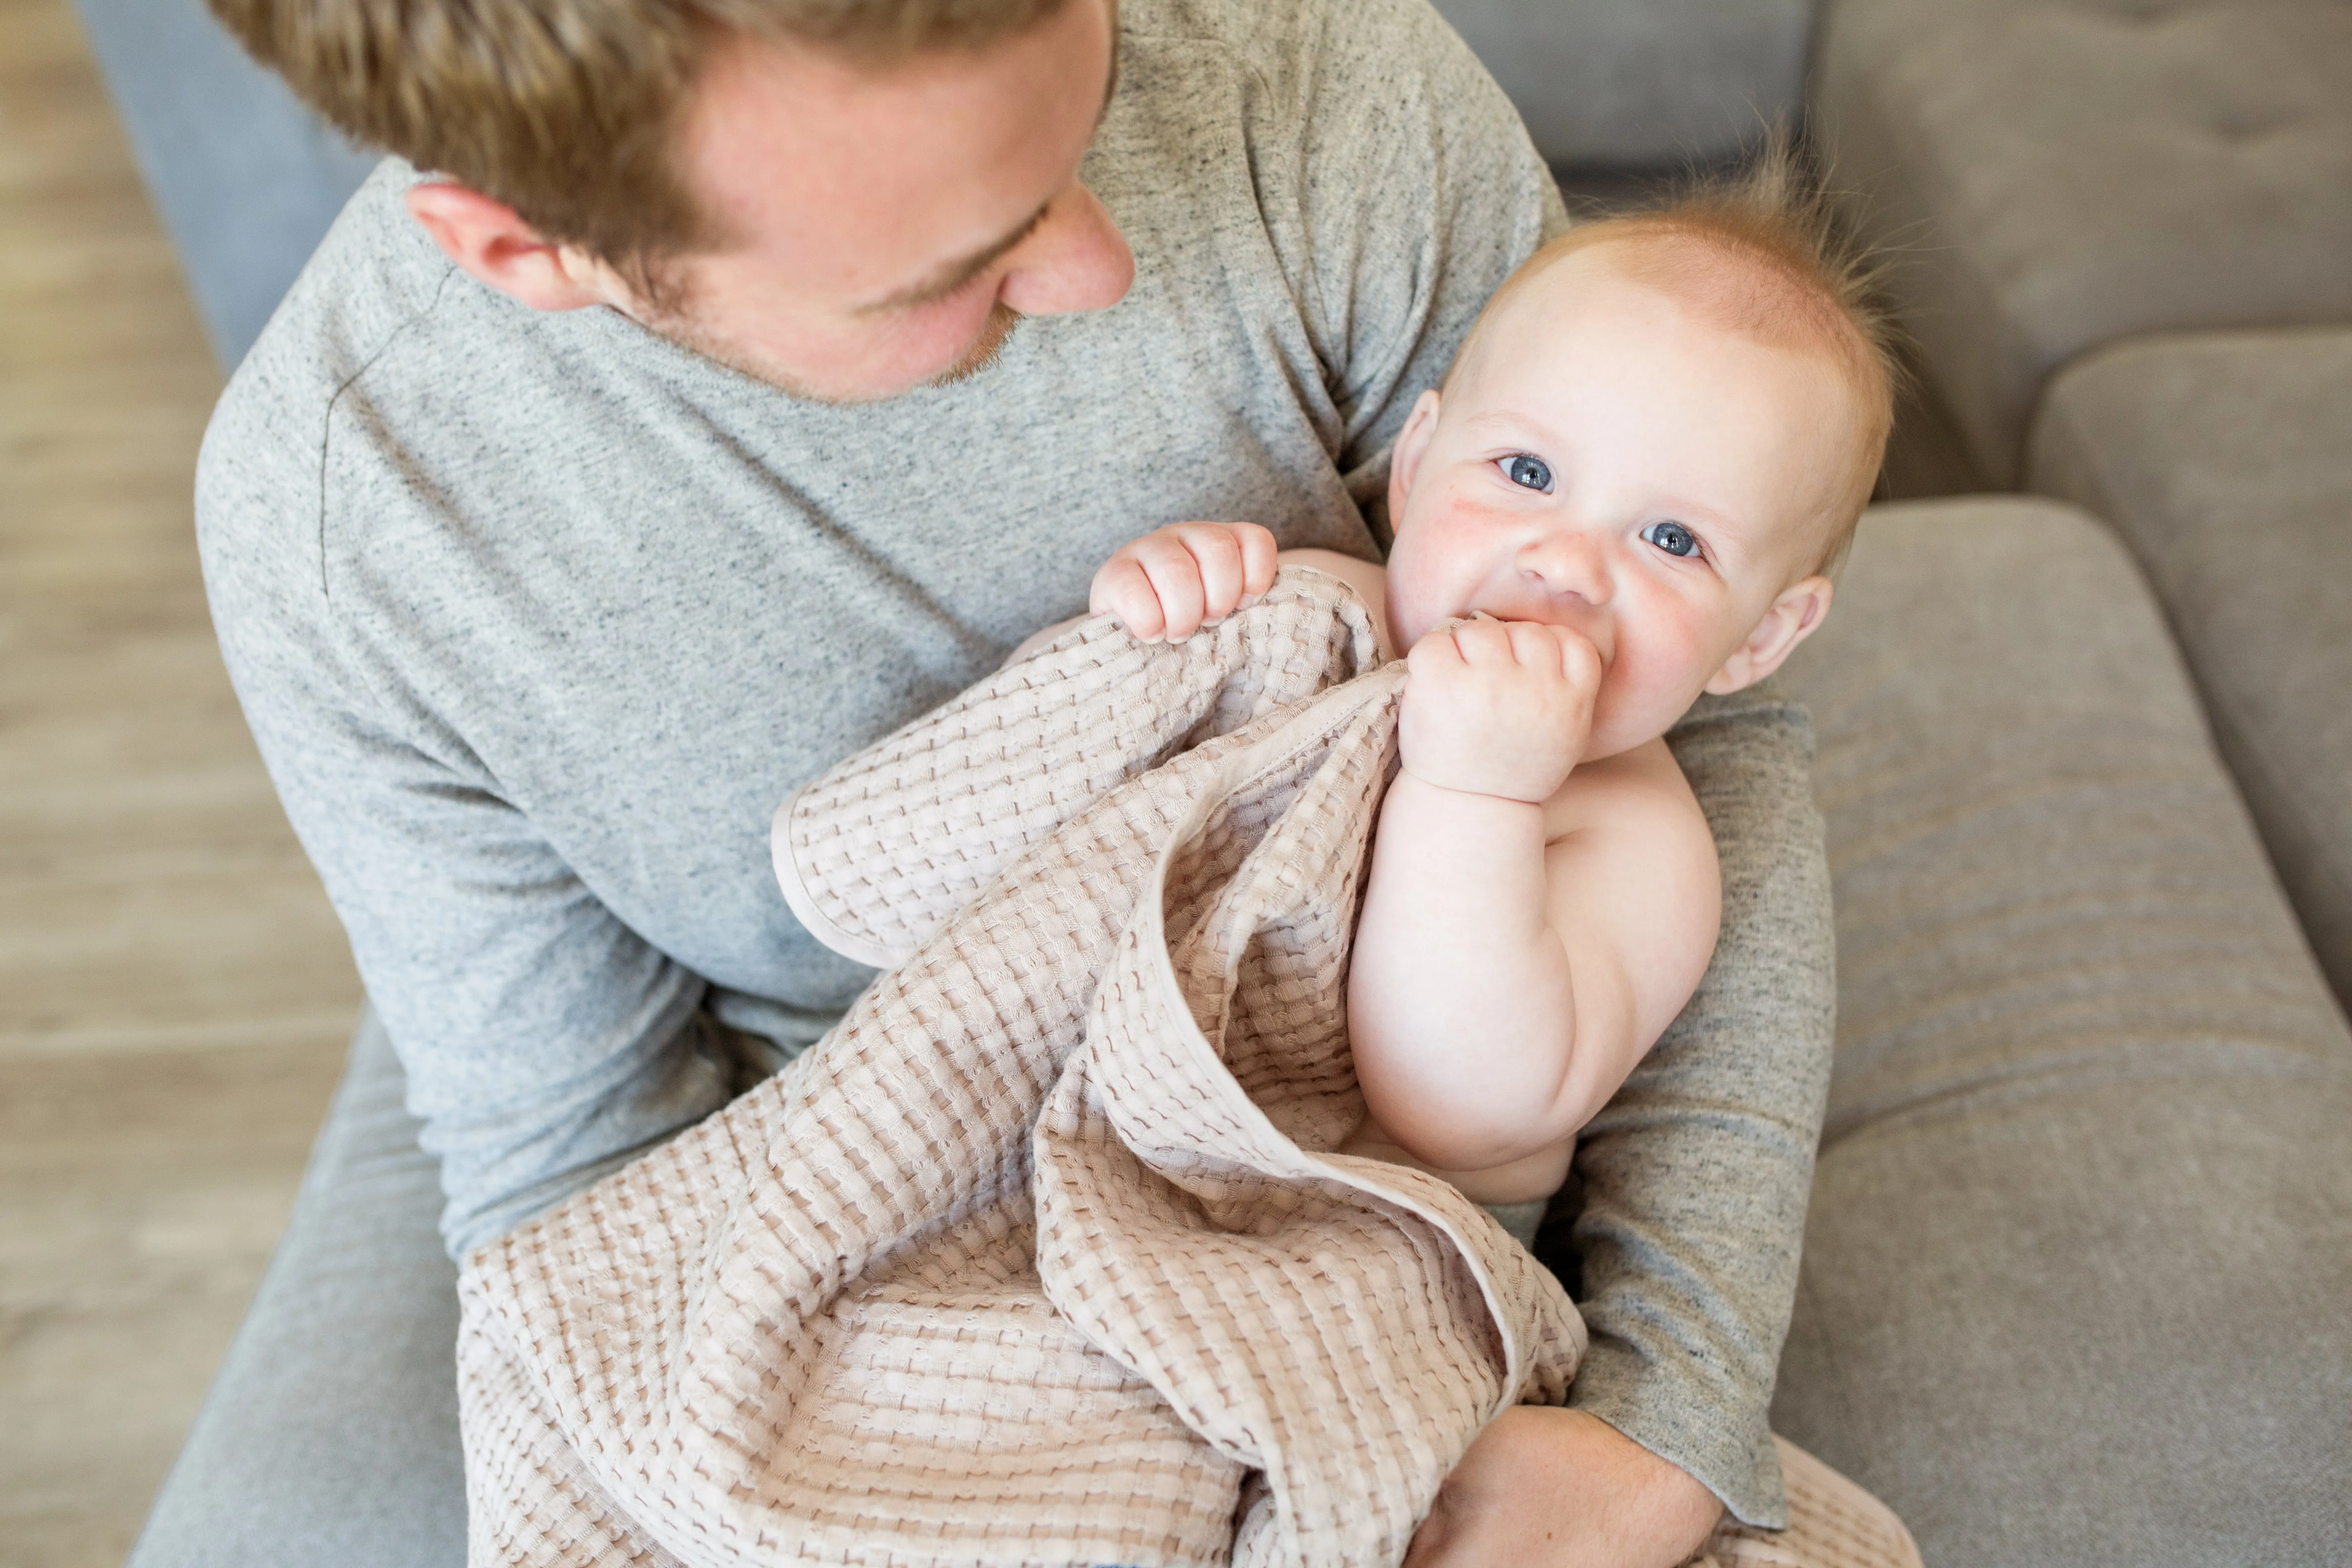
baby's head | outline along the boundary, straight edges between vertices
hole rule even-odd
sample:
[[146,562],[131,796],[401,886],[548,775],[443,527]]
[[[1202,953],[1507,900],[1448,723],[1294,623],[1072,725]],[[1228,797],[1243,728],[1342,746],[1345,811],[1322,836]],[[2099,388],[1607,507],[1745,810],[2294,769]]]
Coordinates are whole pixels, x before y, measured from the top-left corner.
[[1710,187],[1662,210],[1578,226],[1540,250],[1499,289],[1465,342],[1441,391],[1424,394],[1396,444],[1391,484],[1390,623],[1401,649],[1447,618],[1476,612],[1568,626],[1591,637],[1604,662],[1588,761],[1660,736],[1702,691],[1733,692],[1771,673],[1828,611],[1832,571],[1874,486],[1892,416],[1895,375],[1886,329],[1865,303],[1863,268],[1833,242],[1822,205],[1776,156],[1741,182]]

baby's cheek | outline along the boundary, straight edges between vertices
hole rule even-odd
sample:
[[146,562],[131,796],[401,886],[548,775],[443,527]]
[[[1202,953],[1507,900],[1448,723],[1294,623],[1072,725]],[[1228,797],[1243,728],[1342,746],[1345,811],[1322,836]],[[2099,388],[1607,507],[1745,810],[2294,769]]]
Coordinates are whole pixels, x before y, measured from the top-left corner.
[[1475,538],[1463,520],[1443,511],[1409,520],[1391,550],[1387,565],[1387,588],[1391,607],[1391,623],[1406,648],[1454,613],[1468,590],[1466,584],[1476,574],[1472,548]]
[[1647,637],[1622,637],[1596,700],[1594,721],[1597,741],[1604,731],[1613,749],[1622,749],[1661,735],[1693,702],[1728,654],[1716,655],[1713,643],[1689,626],[1672,624],[1653,629]]

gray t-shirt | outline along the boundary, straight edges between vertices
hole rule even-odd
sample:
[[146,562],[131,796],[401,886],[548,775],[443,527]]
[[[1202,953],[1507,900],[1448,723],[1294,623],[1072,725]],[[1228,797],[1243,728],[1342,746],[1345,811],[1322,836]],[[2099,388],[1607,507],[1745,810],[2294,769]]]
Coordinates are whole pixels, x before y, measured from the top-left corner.
[[[453,1251],[495,1236],[723,1104],[739,1084],[740,1034],[797,1050],[819,1036],[870,976],[799,928],[771,877],[765,837],[772,810],[795,786],[989,672],[1028,632],[1082,609],[1092,571],[1119,542],[1171,520],[1255,519],[1283,542],[1370,555],[1389,443],[1494,286],[1565,216],[1509,104],[1423,0],[1126,0],[1119,89],[1082,169],[1137,253],[1134,289],[1111,310],[1025,322],[993,368],[965,383],[847,409],[805,404],[675,347],[608,310],[535,314],[458,272],[404,214],[413,170],[390,161],[353,199],[224,395],[199,467],[198,525],[209,593],[228,666],[285,805],[341,917],[443,1170]],[[1763,1417],[1788,1313],[1827,1062],[1828,931],[1801,715],[1759,698],[1724,708],[1685,759],[1726,847],[1727,934],[1709,987],[1588,1139],[1582,1241],[1592,1348],[1577,1401],[1702,1479],[1748,1521],[1777,1521],[1782,1501]]]

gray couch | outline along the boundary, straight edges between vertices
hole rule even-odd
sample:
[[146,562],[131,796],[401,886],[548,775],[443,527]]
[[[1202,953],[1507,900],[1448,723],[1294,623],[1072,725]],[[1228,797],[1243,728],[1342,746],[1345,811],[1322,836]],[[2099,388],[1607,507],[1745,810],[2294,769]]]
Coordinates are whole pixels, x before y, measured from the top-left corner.
[[[1832,620],[1785,676],[1814,710],[1841,946],[1839,1053],[1775,1424],[1893,1503],[1938,1567],[2352,1563],[2352,5],[2312,0],[1439,0],[1523,105],[1540,146],[1583,191],[1727,153],[1763,121],[1801,105],[1863,219],[1905,255],[1889,286],[1916,343],[1922,392],[1892,472],[1916,491],[1971,475],[2029,492],[1896,501],[1866,521]],[[398,1066],[365,1027],[286,1242],[136,1554],[140,1568],[281,1560],[420,1568],[462,1556],[463,1513],[446,1381],[450,1272],[432,1242],[433,1173],[397,1108]],[[190,0],[79,0],[226,359],[237,356],[359,167],[205,30]],[[257,181],[268,189],[258,226],[231,234]],[[361,1227],[404,1238],[387,1250],[338,1247]]]

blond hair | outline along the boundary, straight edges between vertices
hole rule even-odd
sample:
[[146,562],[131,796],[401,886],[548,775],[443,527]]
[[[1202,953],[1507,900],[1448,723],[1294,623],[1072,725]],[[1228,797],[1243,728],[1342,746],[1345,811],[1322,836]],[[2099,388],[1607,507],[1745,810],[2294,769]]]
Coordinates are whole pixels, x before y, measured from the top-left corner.
[[1854,527],[1876,484],[1903,381],[1899,333],[1878,301],[1879,259],[1850,236],[1825,191],[1785,138],[1775,135],[1753,160],[1735,173],[1692,179],[1659,204],[1576,225],[1538,249],[1499,287],[1462,343],[1445,380],[1448,386],[1482,353],[1499,306],[1565,257],[1603,243],[1626,245],[1625,271],[1717,324],[1769,343],[1823,353],[1843,374],[1859,411],[1850,472],[1832,511],[1817,570],[1833,571],[1850,547]]
[[734,31],[810,43],[883,62],[919,52],[982,47],[1056,16],[1068,0],[207,0],[214,13],[258,61],[280,74],[301,100],[355,141],[384,149],[507,204],[547,239],[580,247],[652,289],[656,263],[716,237],[675,165],[677,143],[692,89],[715,41]]

